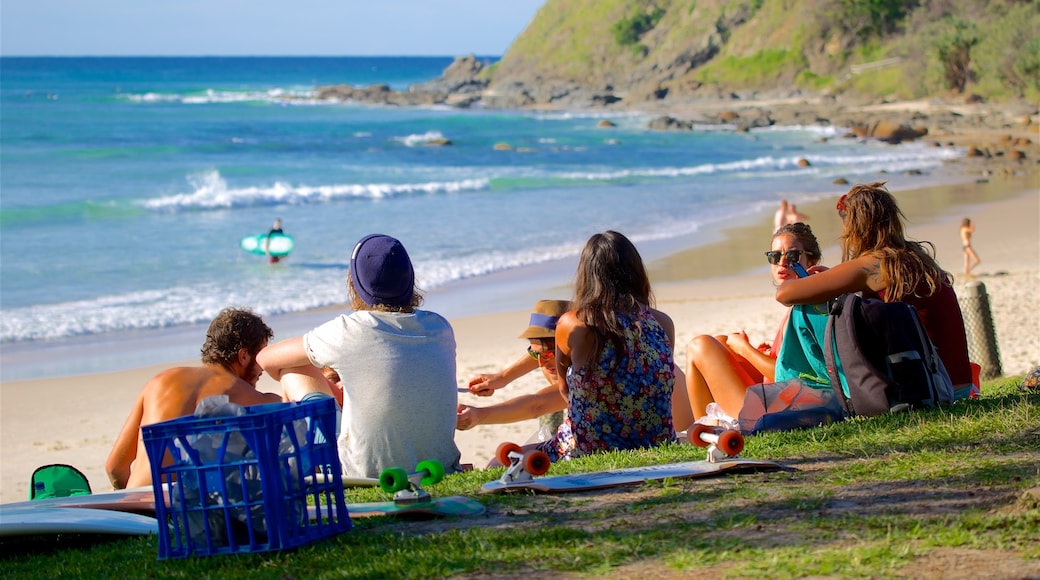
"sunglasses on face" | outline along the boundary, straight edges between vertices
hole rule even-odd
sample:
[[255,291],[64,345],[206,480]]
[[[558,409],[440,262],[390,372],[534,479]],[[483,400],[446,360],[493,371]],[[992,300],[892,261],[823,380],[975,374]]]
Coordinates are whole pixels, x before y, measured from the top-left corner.
[[777,251],[768,251],[764,253],[770,265],[776,265],[780,263],[782,257],[784,257],[788,263],[799,262],[803,254],[811,257],[815,255],[815,253],[803,250],[793,249],[785,252]]
[[554,349],[550,349],[543,347],[543,350],[539,351],[535,351],[530,345],[527,349],[527,352],[534,360],[538,360],[543,357],[548,358],[552,358],[556,355]]

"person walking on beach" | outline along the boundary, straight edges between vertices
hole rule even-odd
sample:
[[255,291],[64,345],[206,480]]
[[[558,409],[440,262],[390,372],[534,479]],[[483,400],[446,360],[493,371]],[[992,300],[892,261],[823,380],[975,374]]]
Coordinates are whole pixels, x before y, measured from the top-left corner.
[[960,233],[964,255],[964,277],[969,280],[973,278],[971,271],[981,263],[981,261],[973,247],[971,240],[973,234],[975,230],[975,225],[969,218],[965,217],[962,221],[960,228]]
[[173,368],[159,373],[143,387],[106,460],[105,468],[114,489],[151,485],[151,468],[141,435],[141,426],[191,415],[201,401],[207,397],[225,395],[231,403],[243,406],[282,402],[281,395],[256,391],[256,385],[262,372],[255,357],[267,344],[273,333],[260,317],[245,309],[228,308],[221,311],[210,324],[201,351],[202,366]]
[[283,234],[282,223],[280,218],[276,218],[273,223],[272,226],[264,240],[264,249],[270,264],[278,263],[281,259],[277,256],[271,255],[269,245],[271,236],[275,234]]
[[413,468],[420,461],[431,459],[442,463],[447,473],[460,471],[461,455],[454,441],[457,408],[455,335],[450,323],[439,314],[419,309],[423,298],[416,288],[413,266],[401,241],[387,235],[373,234],[358,240],[351,255],[347,287],[352,312],[337,317],[299,337],[280,341],[259,352],[258,363],[276,380],[280,380],[286,399],[297,401],[333,396],[329,382],[320,369],[328,366],[339,375],[343,389],[343,410],[337,445],[345,477],[377,477],[385,469],[393,467]]

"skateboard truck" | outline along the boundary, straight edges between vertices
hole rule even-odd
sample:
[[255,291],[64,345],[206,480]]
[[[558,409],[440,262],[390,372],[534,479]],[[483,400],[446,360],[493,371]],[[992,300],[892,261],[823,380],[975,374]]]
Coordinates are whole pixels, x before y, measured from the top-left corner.
[[508,468],[499,481],[505,485],[528,482],[533,481],[533,476],[544,475],[548,470],[551,463],[547,454],[539,450],[531,450],[524,452],[520,446],[514,443],[506,442],[499,445],[496,451],[496,459]]
[[740,432],[733,430],[727,430],[717,434],[713,427],[696,423],[688,433],[689,442],[700,447],[708,447],[706,461],[713,463],[735,459],[744,448],[744,438]]
[[433,460],[419,462],[414,473],[409,473],[401,468],[389,468],[380,473],[379,485],[385,492],[394,494],[393,501],[397,504],[412,504],[431,501],[431,495],[420,486],[436,484],[443,479],[445,471],[443,466],[440,462]]

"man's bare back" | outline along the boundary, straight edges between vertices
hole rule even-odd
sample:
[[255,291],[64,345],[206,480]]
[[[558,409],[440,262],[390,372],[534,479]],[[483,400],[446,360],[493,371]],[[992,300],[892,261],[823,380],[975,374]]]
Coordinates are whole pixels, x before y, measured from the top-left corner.
[[141,435],[141,426],[169,420],[193,414],[199,402],[208,397],[226,395],[231,403],[243,406],[282,402],[282,395],[258,392],[255,387],[263,371],[256,361],[256,354],[265,347],[273,332],[259,317],[248,310],[228,308],[221,311],[211,323],[202,350],[202,365],[197,367],[178,367],[161,372],[147,382],[140,392],[124,424],[106,461],[105,468],[114,489],[151,485],[151,468]]
[[[227,395],[230,402],[244,406],[267,403],[281,402],[281,395],[260,392],[240,377],[218,365],[207,365],[199,367],[179,367],[162,372],[148,382],[143,388],[120,434],[105,466],[115,489],[151,485],[151,469],[140,432],[140,427],[192,414],[200,401],[211,396]],[[128,451],[132,454],[130,461],[126,461]]]

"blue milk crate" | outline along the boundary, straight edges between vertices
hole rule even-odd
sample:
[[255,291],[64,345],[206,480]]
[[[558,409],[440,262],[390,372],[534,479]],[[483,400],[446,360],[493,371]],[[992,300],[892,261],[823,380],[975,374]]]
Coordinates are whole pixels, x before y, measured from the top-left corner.
[[336,405],[332,398],[304,403],[281,403],[243,407],[244,414],[237,416],[198,418],[190,416],[142,427],[143,438],[151,466],[157,518],[168,525],[159,525],[159,559],[260,552],[294,548],[350,530],[352,525],[346,507],[336,440]]

